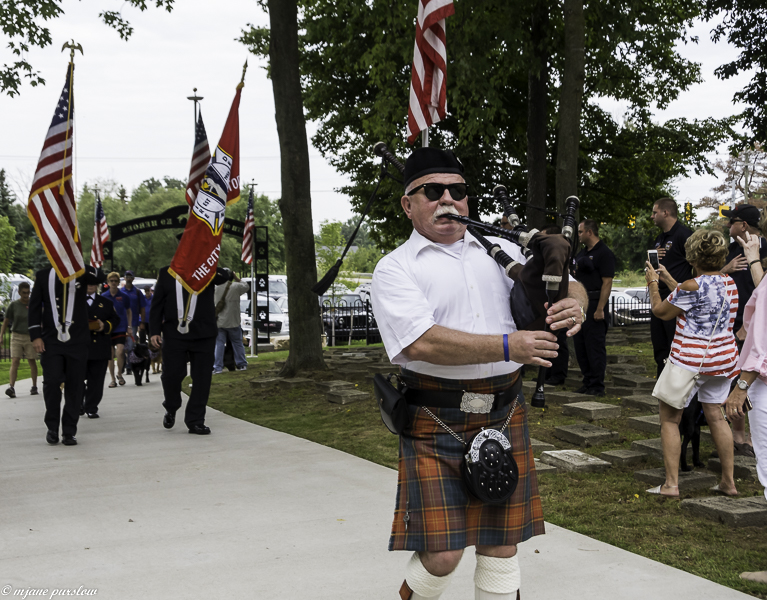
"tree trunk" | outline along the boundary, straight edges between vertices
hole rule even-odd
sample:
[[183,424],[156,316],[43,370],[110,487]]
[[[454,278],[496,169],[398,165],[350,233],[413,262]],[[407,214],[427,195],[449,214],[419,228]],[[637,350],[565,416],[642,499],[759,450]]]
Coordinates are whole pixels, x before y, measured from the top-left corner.
[[564,21],[565,35],[564,68],[559,107],[559,124],[556,167],[556,199],[558,212],[563,214],[566,197],[578,194],[578,165],[581,111],[585,76],[585,24],[583,8],[583,0],[564,0]]
[[546,41],[548,18],[548,9],[546,0],[539,0],[532,18],[532,36],[533,56],[532,65],[528,73],[527,174],[527,227],[541,229],[545,227],[546,217],[545,209],[546,205],[546,187],[547,165],[546,139],[548,119],[548,54],[546,50]]
[[279,204],[283,222],[290,322],[290,347],[288,359],[280,375],[291,377],[301,370],[325,369],[322,353],[321,337],[322,329],[318,298],[311,290],[317,279],[311,205],[308,147],[300,83],[297,16],[297,0],[268,0],[271,32],[270,39],[270,64],[281,157],[281,179],[282,195]]

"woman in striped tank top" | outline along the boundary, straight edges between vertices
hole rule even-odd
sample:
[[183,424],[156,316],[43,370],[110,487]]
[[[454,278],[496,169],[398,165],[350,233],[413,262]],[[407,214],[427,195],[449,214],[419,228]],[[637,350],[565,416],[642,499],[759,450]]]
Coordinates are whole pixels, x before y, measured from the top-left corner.
[[[739,375],[737,346],[732,330],[738,307],[737,287],[732,278],[720,272],[728,252],[728,245],[723,235],[717,231],[700,229],[685,242],[686,257],[694,268],[695,278],[679,284],[661,267],[656,272],[648,262],[646,273],[653,314],[664,320],[677,319],[675,336],[672,345],[669,362],[701,374],[695,383],[687,403],[697,393],[721,461],[722,469],[721,483],[711,490],[732,496],[738,494],[733,478],[734,460],[732,433],[719,408],[727,399],[732,379]],[[647,491],[666,496],[679,496],[678,475],[681,446],[679,427],[682,411],[660,402],[661,436],[666,476],[665,484]],[[658,289],[659,276],[673,291],[666,300],[661,301]]]

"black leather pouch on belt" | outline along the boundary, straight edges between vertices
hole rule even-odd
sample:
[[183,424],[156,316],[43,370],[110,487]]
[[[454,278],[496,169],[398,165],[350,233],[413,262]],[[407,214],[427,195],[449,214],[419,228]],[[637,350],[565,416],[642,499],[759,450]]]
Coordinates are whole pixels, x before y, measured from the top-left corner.
[[[409,388],[394,374],[388,374],[387,378],[380,374],[375,374],[373,380],[374,394],[380,410],[382,420],[385,425],[393,434],[398,435],[406,428],[409,416],[405,394]],[[397,386],[390,381],[393,377],[397,379]]]

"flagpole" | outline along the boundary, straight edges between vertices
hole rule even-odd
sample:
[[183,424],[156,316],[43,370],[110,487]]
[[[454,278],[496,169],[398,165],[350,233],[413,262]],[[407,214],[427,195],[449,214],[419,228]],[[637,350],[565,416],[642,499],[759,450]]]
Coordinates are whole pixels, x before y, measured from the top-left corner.
[[196,86],[193,90],[193,96],[186,98],[193,101],[194,105],[194,123],[195,127],[197,126],[198,114],[198,102],[205,98],[196,95],[197,90]]
[[423,147],[425,148],[429,146],[429,134],[428,127],[421,131],[422,148]]
[[[255,240],[256,232],[254,227],[252,234],[251,247],[251,301],[250,305],[251,309],[251,357],[257,356],[257,334],[255,324],[255,310],[257,310],[257,297],[255,289],[255,273],[254,269],[256,257],[255,248]],[[253,193],[253,188],[255,184],[254,178],[251,182],[251,186],[250,193]],[[254,306],[256,307],[254,311]]]

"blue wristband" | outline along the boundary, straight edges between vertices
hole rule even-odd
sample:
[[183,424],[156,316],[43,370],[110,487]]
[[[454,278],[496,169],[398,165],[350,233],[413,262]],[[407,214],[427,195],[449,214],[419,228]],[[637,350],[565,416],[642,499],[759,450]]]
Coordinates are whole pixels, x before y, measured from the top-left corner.
[[508,334],[503,334],[504,357],[505,362],[510,362],[509,352],[508,339]]

